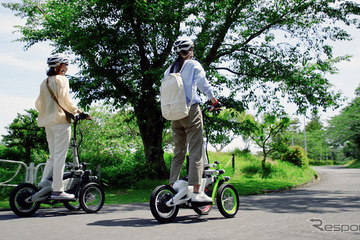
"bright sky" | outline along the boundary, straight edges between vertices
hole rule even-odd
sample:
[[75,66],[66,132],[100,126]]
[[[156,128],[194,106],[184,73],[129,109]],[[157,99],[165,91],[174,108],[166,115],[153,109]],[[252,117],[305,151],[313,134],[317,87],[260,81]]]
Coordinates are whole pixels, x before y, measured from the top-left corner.
[[[17,33],[13,33],[14,29],[13,25],[22,25],[25,20],[14,16],[14,13],[0,5],[0,74],[1,72],[0,81],[0,136],[7,133],[5,127],[9,125],[17,115],[17,113],[25,113],[24,109],[35,108],[35,101],[39,93],[39,85],[46,76],[47,65],[46,64],[46,58],[50,55],[52,48],[48,43],[40,43],[36,44],[27,51],[24,51],[24,43],[13,41],[21,36]],[[339,74],[329,77],[333,85],[351,100],[354,96],[355,89],[359,86],[360,80],[360,29],[351,28],[350,31],[353,37],[353,41],[349,42],[338,42],[334,44],[334,55],[342,55],[349,54],[354,56],[351,61],[338,64]],[[335,111],[328,111],[323,116],[323,120],[339,113],[339,110]],[[70,65],[68,74],[75,74],[77,70]],[[13,2],[10,0],[1,0],[1,2]],[[295,110],[289,108],[289,114]],[[360,0],[356,1],[360,3]]]

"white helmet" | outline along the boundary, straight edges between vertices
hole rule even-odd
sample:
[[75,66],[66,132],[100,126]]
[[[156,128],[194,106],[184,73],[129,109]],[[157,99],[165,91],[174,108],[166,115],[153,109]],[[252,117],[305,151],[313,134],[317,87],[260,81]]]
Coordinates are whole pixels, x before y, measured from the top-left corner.
[[175,52],[179,54],[182,51],[188,51],[195,46],[194,45],[194,44],[192,40],[188,39],[184,39],[182,40],[178,40],[174,43],[174,47],[173,47]]
[[56,67],[60,65],[61,64],[68,64],[69,60],[64,54],[59,53],[57,54],[51,55],[47,60],[48,67]]

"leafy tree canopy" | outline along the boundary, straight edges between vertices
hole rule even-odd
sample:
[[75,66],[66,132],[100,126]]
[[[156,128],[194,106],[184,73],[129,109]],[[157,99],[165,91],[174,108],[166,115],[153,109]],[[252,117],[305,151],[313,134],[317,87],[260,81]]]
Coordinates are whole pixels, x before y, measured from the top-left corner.
[[318,113],[318,111],[317,113],[316,111],[312,113],[310,121],[306,126],[306,131],[310,131],[309,132],[313,131],[322,130],[323,128],[323,124],[321,122],[320,117]]
[[[54,48],[54,52],[63,51],[74,53],[77,57],[76,62],[82,70],[80,75],[71,79],[71,85],[84,105],[103,99],[108,100],[113,99],[116,105],[130,104],[134,109],[142,138],[147,159],[158,171],[160,176],[166,173],[162,155],[162,132],[165,120],[161,118],[158,99],[160,80],[165,69],[173,60],[171,49],[174,42],[180,36],[190,36],[195,42],[195,55],[207,71],[208,77],[217,89],[226,88],[230,91],[227,97],[220,100],[228,107],[247,108],[251,102],[260,110],[268,109],[281,110],[280,97],[287,97],[288,101],[296,104],[300,112],[308,108],[328,108],[337,107],[340,94],[332,90],[324,74],[336,72],[335,63],[348,58],[334,56],[329,41],[350,40],[351,36],[337,25],[340,21],[347,25],[358,24],[359,5],[351,1],[317,0],[221,0],[203,0],[199,1],[179,0],[53,0],[44,1],[24,0],[20,3],[2,4],[15,11],[17,16],[27,18],[26,26],[17,26],[23,37],[19,40],[26,43],[26,49],[40,41],[52,41]],[[230,72],[232,76],[225,76],[219,73],[220,69]]]
[[327,127],[327,132],[332,145],[336,147],[341,147],[348,143],[353,149],[357,153],[352,156],[357,158],[360,151],[360,95],[359,93],[360,87],[358,87],[355,92],[357,97],[349,103],[341,112],[340,114],[330,119],[328,129]]

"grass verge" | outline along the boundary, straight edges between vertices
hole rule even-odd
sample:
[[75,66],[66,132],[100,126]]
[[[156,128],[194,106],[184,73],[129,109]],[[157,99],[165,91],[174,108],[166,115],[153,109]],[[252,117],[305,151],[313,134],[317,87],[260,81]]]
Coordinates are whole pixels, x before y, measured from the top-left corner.
[[[279,190],[285,190],[293,188],[298,185],[309,182],[316,176],[316,172],[308,167],[297,167],[290,163],[279,161],[275,161],[267,162],[266,168],[262,169],[260,159],[249,154],[239,154],[235,156],[234,167],[232,167],[233,163],[231,154],[219,153],[209,153],[209,158],[213,161],[219,161],[222,167],[225,168],[226,175],[231,177],[230,183],[234,185],[240,196],[266,193],[270,191]],[[140,181],[131,189],[105,189],[105,204],[117,204],[140,203],[148,202],[152,191],[157,186],[163,184],[167,184],[167,181],[153,180],[145,179]],[[9,209],[8,197],[4,199],[0,200],[0,209]]]
[[347,167],[348,168],[360,168],[360,161],[358,160],[352,160],[350,161],[345,164]]

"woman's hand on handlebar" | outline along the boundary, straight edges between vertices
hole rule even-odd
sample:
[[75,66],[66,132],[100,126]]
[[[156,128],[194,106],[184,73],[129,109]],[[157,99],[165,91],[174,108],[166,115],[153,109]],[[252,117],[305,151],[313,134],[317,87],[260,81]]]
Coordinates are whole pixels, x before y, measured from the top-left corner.
[[92,120],[91,115],[87,113],[83,112],[82,111],[79,115],[79,117],[82,121],[84,119],[88,120]]

